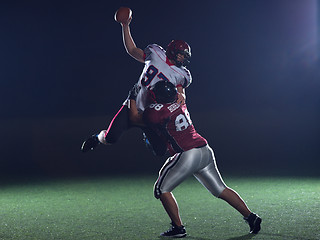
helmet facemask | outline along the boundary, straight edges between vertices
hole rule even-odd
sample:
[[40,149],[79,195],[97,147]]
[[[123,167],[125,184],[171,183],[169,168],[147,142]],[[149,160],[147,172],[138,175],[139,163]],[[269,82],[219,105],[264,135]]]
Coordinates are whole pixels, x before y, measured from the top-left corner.
[[[191,54],[186,50],[184,51],[177,51],[176,55],[175,56],[175,65],[179,67],[183,66],[187,66],[190,62]],[[178,60],[179,56],[178,58],[178,54],[181,54],[184,58],[182,62]]]
[[[189,45],[185,42],[181,40],[174,40],[170,42],[167,48],[166,52],[167,58],[173,61],[174,61],[176,66],[179,67],[188,65],[190,63],[191,53],[191,49]],[[178,54],[180,54],[184,57],[183,61],[179,61],[179,57]]]

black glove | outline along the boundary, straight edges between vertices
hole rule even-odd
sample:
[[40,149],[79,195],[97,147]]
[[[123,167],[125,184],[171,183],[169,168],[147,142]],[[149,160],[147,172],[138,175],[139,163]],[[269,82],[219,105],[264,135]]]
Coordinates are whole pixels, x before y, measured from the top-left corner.
[[129,92],[128,97],[129,98],[127,99],[136,100],[136,98],[141,88],[138,84],[139,83],[136,83]]

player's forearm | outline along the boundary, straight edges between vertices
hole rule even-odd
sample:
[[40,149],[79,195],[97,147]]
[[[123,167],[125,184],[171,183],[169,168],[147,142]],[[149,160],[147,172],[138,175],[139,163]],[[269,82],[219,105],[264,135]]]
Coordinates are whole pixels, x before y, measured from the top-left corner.
[[178,94],[178,98],[177,103],[182,105],[185,104],[186,100],[185,90],[182,86],[178,86],[177,89]]
[[122,24],[122,30],[123,42],[126,50],[128,54],[137,60],[141,62],[144,62],[143,56],[144,54],[143,50],[139,48],[137,48],[135,43],[131,35],[129,25],[124,24],[123,26]]
[[135,125],[136,126],[144,127],[145,125],[142,118],[142,114],[140,114],[136,106],[136,104],[135,100],[130,99],[129,102],[129,117],[131,124]]
[[177,89],[178,93],[185,95],[185,90],[182,86],[178,86]]

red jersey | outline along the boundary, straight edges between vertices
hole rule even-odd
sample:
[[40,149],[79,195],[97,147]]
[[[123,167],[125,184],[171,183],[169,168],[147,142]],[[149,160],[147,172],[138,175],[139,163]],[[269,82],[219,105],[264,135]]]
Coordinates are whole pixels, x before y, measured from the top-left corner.
[[191,149],[201,147],[207,144],[207,140],[197,133],[193,125],[188,111],[186,105],[180,105],[176,103],[162,104],[156,103],[148,106],[145,110],[143,116],[144,121],[147,125],[155,131],[166,141],[168,150],[172,155],[179,152],[183,152]]

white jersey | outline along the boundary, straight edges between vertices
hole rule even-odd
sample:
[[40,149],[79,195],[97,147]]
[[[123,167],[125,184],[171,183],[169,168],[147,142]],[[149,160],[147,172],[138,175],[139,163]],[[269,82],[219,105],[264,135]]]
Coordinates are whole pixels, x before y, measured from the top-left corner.
[[153,87],[156,82],[163,80],[167,80],[174,84],[176,87],[181,86],[184,88],[188,87],[191,83],[192,79],[191,75],[188,69],[183,66],[182,67],[178,67],[170,63],[167,58],[164,49],[158,45],[152,44],[146,47],[144,51],[145,55],[145,66],[139,79],[138,84],[141,88],[137,96],[136,101],[136,105],[139,111],[144,111],[148,104],[147,101],[147,93],[149,88]]

